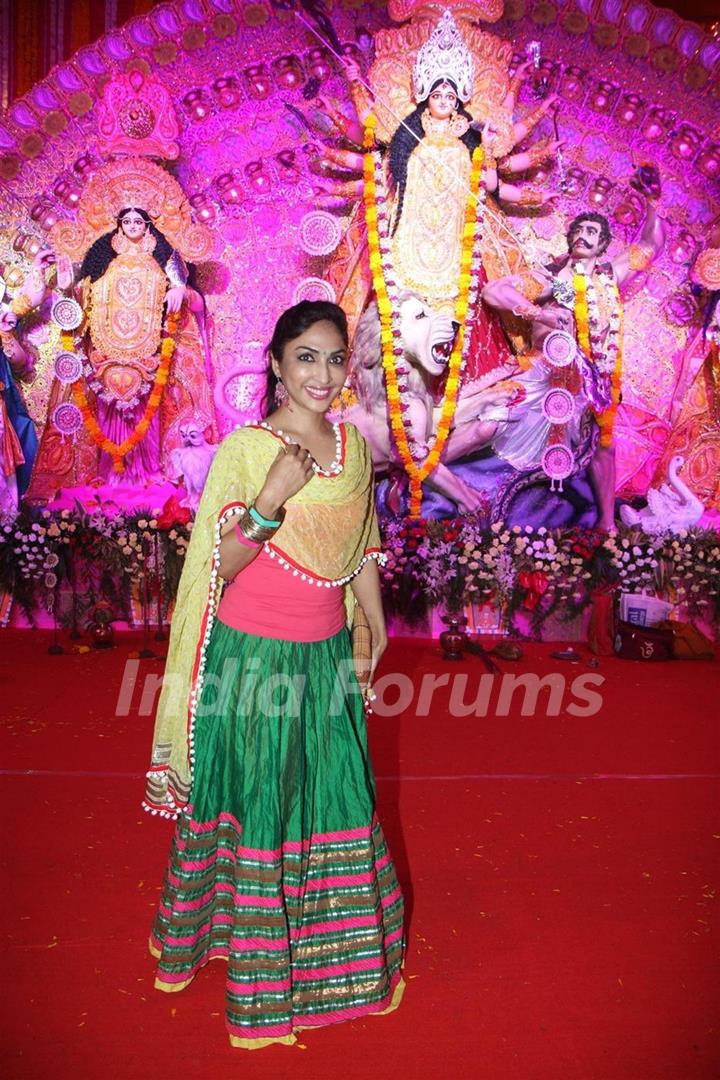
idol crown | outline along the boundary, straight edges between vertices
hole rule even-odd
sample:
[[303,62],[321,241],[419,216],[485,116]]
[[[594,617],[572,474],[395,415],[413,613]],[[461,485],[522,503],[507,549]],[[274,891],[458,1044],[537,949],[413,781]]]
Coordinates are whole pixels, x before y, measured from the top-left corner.
[[440,80],[452,80],[457,89],[459,99],[464,102],[472,98],[473,84],[473,63],[471,54],[450,11],[446,9],[426,43],[419,50],[416,61],[413,80],[415,101],[420,102],[427,98],[433,85]]

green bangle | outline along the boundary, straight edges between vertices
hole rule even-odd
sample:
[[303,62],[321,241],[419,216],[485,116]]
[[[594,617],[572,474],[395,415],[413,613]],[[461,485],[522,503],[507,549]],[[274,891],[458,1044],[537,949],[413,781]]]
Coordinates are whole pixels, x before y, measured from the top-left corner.
[[282,523],[282,520],[274,520],[268,519],[259,513],[253,503],[249,508],[248,512],[253,520],[259,525],[265,528],[278,529]]

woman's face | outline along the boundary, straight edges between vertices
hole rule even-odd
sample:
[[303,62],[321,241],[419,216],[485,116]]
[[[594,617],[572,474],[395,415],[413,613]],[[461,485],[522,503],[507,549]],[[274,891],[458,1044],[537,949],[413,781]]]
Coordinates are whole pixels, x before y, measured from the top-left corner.
[[430,94],[428,100],[428,109],[432,117],[436,119],[447,119],[455,112],[457,105],[457,96],[451,85],[447,83],[441,83]]
[[131,210],[124,214],[120,221],[121,228],[125,236],[132,241],[138,242],[144,235],[147,228],[147,224],[141,215],[136,211]]
[[288,395],[290,409],[296,407],[306,411],[324,414],[344,384],[347,373],[348,350],[340,332],[334,324],[326,319],[315,323],[302,334],[286,343],[280,363],[274,357],[272,361],[273,370],[283,383]]

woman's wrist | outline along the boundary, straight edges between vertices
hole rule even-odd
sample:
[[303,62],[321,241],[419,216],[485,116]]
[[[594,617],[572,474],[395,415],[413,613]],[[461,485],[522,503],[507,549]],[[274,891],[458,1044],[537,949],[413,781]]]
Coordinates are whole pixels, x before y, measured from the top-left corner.
[[383,617],[371,618],[366,611],[366,616],[369,628],[371,633],[373,644],[378,643],[387,643],[387,631],[385,621]]
[[255,523],[261,527],[275,529],[279,528],[283,521],[285,516],[285,510],[283,509],[276,511],[276,516],[272,518],[268,518],[259,511],[254,502],[248,509],[248,513]]
[[260,515],[270,520],[276,520],[283,515],[280,514],[283,509],[283,500],[279,499],[272,491],[267,491],[263,488],[255,499],[253,504]]

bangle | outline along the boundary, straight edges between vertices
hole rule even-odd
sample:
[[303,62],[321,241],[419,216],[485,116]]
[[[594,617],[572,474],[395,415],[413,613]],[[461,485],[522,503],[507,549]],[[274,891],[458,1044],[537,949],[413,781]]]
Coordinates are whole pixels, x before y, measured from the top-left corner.
[[529,148],[528,155],[530,167],[533,167],[545,160],[550,156],[550,152],[549,148],[551,142],[550,138],[543,138],[538,141]]
[[547,111],[547,107],[544,102],[520,119],[520,124],[526,126],[527,130],[526,134],[530,133],[543,117]]
[[248,509],[249,514],[256,524],[262,527],[275,529],[279,528],[283,521],[285,516],[285,511],[282,507],[279,512],[279,520],[266,519],[257,509],[254,503]]
[[31,300],[24,294],[19,294],[14,297],[11,305],[11,309],[18,318],[22,318],[32,310],[34,306]]
[[542,313],[542,308],[532,303],[527,303],[512,309],[512,314],[517,317],[525,319],[529,321],[533,321],[539,317]]
[[542,194],[536,190],[531,188],[523,188],[521,192],[518,205],[522,207],[537,207],[542,205],[543,201]]
[[254,521],[247,511],[244,511],[240,517],[236,527],[246,539],[259,543],[263,543],[271,538],[277,530],[276,529],[259,525]]
[[235,534],[240,543],[248,547],[255,548],[259,548],[262,546],[261,542],[251,539],[244,534],[238,524],[235,528]]

